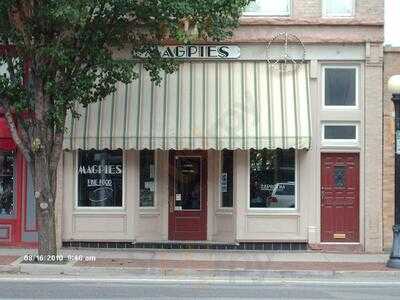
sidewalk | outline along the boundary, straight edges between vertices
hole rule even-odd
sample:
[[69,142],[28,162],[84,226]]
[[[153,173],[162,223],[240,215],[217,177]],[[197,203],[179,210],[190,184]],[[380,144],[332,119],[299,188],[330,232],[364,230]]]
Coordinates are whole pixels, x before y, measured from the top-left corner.
[[198,250],[126,250],[122,249],[104,250],[79,250],[63,249],[60,254],[73,259],[65,265],[43,265],[23,263],[25,254],[35,254],[34,250],[20,249],[0,249],[0,275],[13,274],[20,274],[40,276],[51,275],[59,275],[101,277],[110,276],[114,278],[119,276],[139,278],[202,278],[245,278],[255,280],[260,280],[268,278],[327,278],[338,279],[350,278],[400,280],[400,270],[389,269],[385,265],[388,254],[346,254],[326,253],[309,251],[305,252],[275,252]]

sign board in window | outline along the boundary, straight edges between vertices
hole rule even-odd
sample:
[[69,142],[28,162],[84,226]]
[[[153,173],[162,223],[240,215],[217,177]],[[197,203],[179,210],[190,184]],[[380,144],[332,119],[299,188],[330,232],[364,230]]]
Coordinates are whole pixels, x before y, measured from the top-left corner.
[[139,202],[140,207],[154,207],[155,180],[155,172],[154,155],[154,151],[150,150],[141,150],[140,153],[140,204]]
[[236,59],[240,57],[240,47],[233,45],[179,45],[175,46],[167,46],[159,47],[159,51],[162,58],[185,59]]
[[122,207],[122,172],[123,168],[122,159],[122,150],[112,151],[107,150],[101,151],[79,151],[78,168],[78,207]]

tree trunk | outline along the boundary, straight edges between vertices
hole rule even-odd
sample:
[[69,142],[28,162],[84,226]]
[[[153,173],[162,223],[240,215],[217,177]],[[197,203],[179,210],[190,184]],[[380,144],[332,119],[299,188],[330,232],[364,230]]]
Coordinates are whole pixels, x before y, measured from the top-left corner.
[[52,166],[47,163],[49,157],[41,151],[34,157],[31,167],[33,171],[34,192],[36,203],[36,217],[38,229],[38,250],[39,258],[45,262],[51,255],[57,255],[56,235],[55,212],[56,181],[57,167]]

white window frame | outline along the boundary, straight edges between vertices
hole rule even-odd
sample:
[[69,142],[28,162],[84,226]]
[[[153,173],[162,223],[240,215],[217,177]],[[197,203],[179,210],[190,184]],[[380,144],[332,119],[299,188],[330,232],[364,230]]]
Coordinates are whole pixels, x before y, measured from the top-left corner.
[[[219,159],[218,178],[218,195],[219,201],[218,199],[219,206],[217,207],[221,210],[226,210],[231,211],[233,210],[235,197],[234,196],[234,190],[233,193],[232,205],[233,206],[229,207],[222,206],[223,202],[221,188],[221,178],[223,163],[222,155],[223,151],[221,151],[223,150],[219,151]],[[235,164],[235,154],[233,150],[233,162],[232,160],[233,167],[232,165],[233,169],[232,176],[234,176]]]
[[[359,147],[360,143],[359,132],[360,124],[357,122],[323,122],[321,125],[321,145],[325,147]],[[354,126],[356,130],[356,135],[355,139],[325,139],[325,127],[328,126]]]
[[[247,151],[247,165],[248,187],[247,208],[249,211],[268,212],[294,212],[298,211],[299,207],[299,201],[298,197],[299,193],[298,192],[299,184],[298,180],[299,180],[298,172],[299,170],[299,166],[298,151],[299,150],[295,149],[295,202],[295,207],[293,208],[273,208],[269,207],[264,208],[260,207],[250,207],[250,193],[251,195],[250,186],[251,175],[250,172],[250,150]],[[287,150],[289,149],[284,149]]]
[[[125,197],[126,191],[125,193],[126,183],[125,185],[126,173],[127,169],[126,168],[127,159],[126,158],[126,154],[124,150],[120,150],[122,151],[122,162],[123,166],[122,179],[122,199],[121,206],[113,206],[99,207],[83,206],[79,206],[79,201],[78,196],[79,198],[78,183],[78,179],[79,173],[78,175],[79,155],[79,150],[75,150],[75,167],[74,165],[75,172],[75,197],[74,210],[80,211],[91,210],[106,210],[125,211],[126,207]],[[91,151],[89,150],[82,150],[85,151]]]
[[322,0],[322,16],[325,18],[351,18],[355,16],[355,1],[357,0],[352,0],[352,10],[350,14],[340,14],[328,13],[327,8],[327,4],[326,2],[331,0]]
[[[293,0],[286,0],[289,2],[288,5],[289,10],[287,13],[277,14],[271,14],[264,12],[248,12],[244,11],[243,13],[243,17],[290,17],[292,14],[292,10]],[[272,1],[270,0],[260,0],[263,1]],[[280,0],[273,0],[276,1],[282,1]]]
[[158,173],[157,169],[158,159],[158,151],[156,150],[149,150],[154,152],[154,197],[153,206],[141,206],[140,203],[140,171],[141,173],[140,166],[140,153],[141,151],[139,149],[138,154],[138,176],[139,182],[138,187],[139,185],[138,194],[138,202],[139,200],[138,206],[140,210],[153,210],[157,208],[157,187],[158,183],[157,178]]
[[[322,84],[321,82],[322,108],[325,110],[358,110],[359,108],[359,94],[360,84],[359,79],[360,67],[357,65],[323,65],[322,68]],[[355,77],[356,75],[355,82],[355,105],[326,105],[325,92],[325,79],[326,69],[355,69]]]

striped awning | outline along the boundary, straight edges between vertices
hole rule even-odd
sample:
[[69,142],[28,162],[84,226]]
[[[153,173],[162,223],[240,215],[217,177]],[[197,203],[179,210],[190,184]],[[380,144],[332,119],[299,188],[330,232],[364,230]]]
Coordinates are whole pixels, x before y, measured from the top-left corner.
[[163,76],[162,84],[158,86],[151,81],[148,72],[138,65],[139,78],[129,85],[119,84],[115,93],[101,102],[92,104],[79,110],[81,115],[80,119],[72,119],[70,114],[67,120],[67,129],[64,142],[64,149],[177,149],[267,149],[283,148],[306,149],[310,147],[311,137],[309,82],[308,64],[301,64],[284,69],[262,62],[190,62],[181,64],[178,72]]

